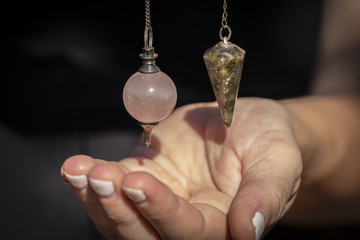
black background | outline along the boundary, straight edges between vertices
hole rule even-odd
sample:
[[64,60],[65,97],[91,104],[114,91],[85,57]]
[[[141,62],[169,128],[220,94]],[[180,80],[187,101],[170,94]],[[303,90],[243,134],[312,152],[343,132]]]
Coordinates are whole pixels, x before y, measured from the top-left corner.
[[[142,63],[138,57],[143,47],[144,12],[143,1],[128,1],[119,5],[95,4],[88,4],[80,6],[66,6],[62,4],[48,8],[10,9],[14,13],[3,22],[4,40],[2,55],[6,61],[1,76],[1,86],[2,121],[18,131],[28,134],[44,134],[68,131],[83,131],[107,128],[137,128],[122,105],[122,89],[126,81]],[[228,9],[228,22],[233,32],[231,41],[247,51],[239,93],[240,97],[252,96],[278,99],[302,95],[306,92],[314,65],[322,1],[230,1]],[[152,1],[151,14],[155,49],[159,56],[156,64],[173,79],[178,89],[178,106],[194,102],[215,100],[202,58],[203,52],[219,41],[218,32],[221,25],[222,1]]]

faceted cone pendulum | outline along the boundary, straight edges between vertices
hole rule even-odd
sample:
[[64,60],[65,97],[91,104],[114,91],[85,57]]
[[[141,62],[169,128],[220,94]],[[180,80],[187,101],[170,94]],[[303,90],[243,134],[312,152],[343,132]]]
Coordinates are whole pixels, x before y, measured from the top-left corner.
[[205,52],[203,56],[212,86],[219,108],[221,115],[226,126],[230,127],[232,120],[235,104],[237,98],[238,92],[245,55],[245,51],[236,45],[231,43],[225,39],[225,41],[220,42]]
[[[245,50],[236,45],[229,42],[232,33],[227,20],[228,14],[227,10],[228,6],[227,1],[223,0],[223,12],[221,22],[222,26],[219,31],[219,36],[222,41],[206,51],[203,56],[208,73],[219,108],[222,118],[226,127],[230,127],[232,122],[233,115],[237,98],[245,54]],[[222,35],[224,30],[228,32],[227,36]]]

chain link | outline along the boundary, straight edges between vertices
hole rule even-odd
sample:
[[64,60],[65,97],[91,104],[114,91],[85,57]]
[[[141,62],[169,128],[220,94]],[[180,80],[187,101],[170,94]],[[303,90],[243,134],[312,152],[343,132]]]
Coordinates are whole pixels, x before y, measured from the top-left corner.
[[227,23],[227,19],[228,15],[227,10],[227,2],[228,1],[224,0],[223,7],[222,22],[222,27],[225,28],[228,26]]
[[[227,19],[228,15],[227,8],[228,7],[227,2],[228,1],[224,0],[223,5],[223,10],[222,19],[222,23],[221,21],[222,27],[220,28],[219,35],[220,39],[224,41],[226,43],[230,38],[232,33],[230,27],[228,25]],[[228,32],[228,36],[223,36],[223,31],[225,28]]]
[[145,0],[145,22],[144,39],[144,49],[147,51],[152,49],[153,40],[153,36],[151,24],[150,11],[150,0]]
[[150,10],[150,0],[145,0],[145,28],[149,28],[147,29],[151,28]]

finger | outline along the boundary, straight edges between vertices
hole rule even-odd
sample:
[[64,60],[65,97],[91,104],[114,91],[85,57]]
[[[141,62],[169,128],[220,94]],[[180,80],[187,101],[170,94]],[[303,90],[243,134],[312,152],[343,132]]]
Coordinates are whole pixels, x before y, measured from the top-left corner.
[[90,170],[97,164],[96,160],[88,156],[82,155],[77,155],[69,158],[65,161],[61,169],[61,175],[65,183],[71,184],[73,187],[75,193],[81,202],[85,203],[92,199],[88,191],[88,178],[87,176]]
[[101,232],[109,237],[116,235],[112,227],[107,223],[109,223],[108,219],[99,202],[96,194],[89,185],[88,176],[91,169],[97,165],[99,161],[92,158],[88,156],[82,155],[77,155],[67,159],[64,163],[61,169],[61,175],[66,183],[71,184],[74,192],[81,204],[83,205],[90,217]]
[[140,212],[157,230],[160,235],[163,239],[192,239],[203,238],[210,235],[212,239],[225,239],[227,231],[226,222],[226,215],[217,209],[205,204],[191,204],[184,199],[176,195],[165,185],[150,174],[143,172],[134,172],[126,175],[123,180],[122,187],[125,194],[133,201],[135,206]]
[[299,152],[292,146],[278,145],[276,150],[265,156],[254,165],[244,170],[241,184],[229,210],[229,219],[230,231],[235,239],[260,239],[266,229],[276,223],[285,213],[293,201],[293,197],[300,184],[301,164],[301,157]]
[[158,235],[151,225],[142,217],[129,200],[121,191],[121,184],[125,172],[119,163],[108,164],[110,163],[100,163],[91,170],[89,174],[89,180],[91,187],[97,194],[98,201],[101,207],[110,221],[110,225],[114,228],[117,235],[117,239],[158,239]]

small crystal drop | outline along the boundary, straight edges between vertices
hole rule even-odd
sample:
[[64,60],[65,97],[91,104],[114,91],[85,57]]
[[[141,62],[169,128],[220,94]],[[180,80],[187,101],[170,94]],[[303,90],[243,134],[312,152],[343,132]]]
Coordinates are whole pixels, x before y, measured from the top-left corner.
[[157,124],[158,123],[152,124],[146,124],[140,123],[141,127],[143,128],[144,136],[144,142],[146,147],[149,147],[151,143],[151,138],[152,132],[154,128]]
[[243,65],[245,55],[245,51],[236,45],[227,41],[225,42],[221,42],[206,51],[203,56],[205,63],[219,107],[221,115],[226,126],[230,127],[234,110],[235,104],[237,98],[240,81]]

